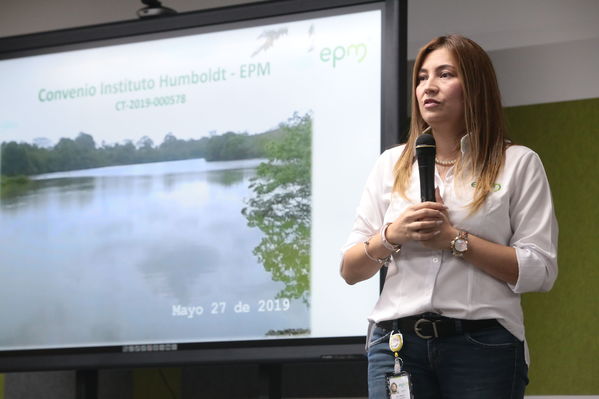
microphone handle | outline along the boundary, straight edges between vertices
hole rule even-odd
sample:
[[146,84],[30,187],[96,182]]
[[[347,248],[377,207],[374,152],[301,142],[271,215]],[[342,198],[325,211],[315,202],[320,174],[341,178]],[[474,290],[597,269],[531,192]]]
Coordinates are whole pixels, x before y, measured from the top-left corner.
[[435,202],[434,181],[434,166],[426,165],[419,165],[420,181],[421,202],[425,202],[429,201],[431,202]]

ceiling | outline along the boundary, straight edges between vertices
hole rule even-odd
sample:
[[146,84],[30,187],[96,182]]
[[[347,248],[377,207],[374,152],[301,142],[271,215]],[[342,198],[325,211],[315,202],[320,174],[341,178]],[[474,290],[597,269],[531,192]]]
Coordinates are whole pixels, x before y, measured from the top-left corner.
[[[489,51],[510,48],[587,39],[599,36],[599,0],[408,0],[408,57],[413,58],[418,48],[435,36],[448,33],[459,33],[471,37]],[[0,16],[0,37],[80,26],[135,19],[136,11],[144,5],[138,0],[26,0],[2,0],[2,12]],[[162,0],[162,4],[181,12],[197,11],[201,9],[252,2],[257,0]]]

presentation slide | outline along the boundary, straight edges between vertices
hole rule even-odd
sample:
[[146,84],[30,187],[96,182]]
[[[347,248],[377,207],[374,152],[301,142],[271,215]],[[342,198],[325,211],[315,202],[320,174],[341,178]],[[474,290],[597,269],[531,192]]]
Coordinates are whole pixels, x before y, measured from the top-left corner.
[[367,316],[378,296],[378,278],[349,287],[339,275],[341,248],[349,233],[364,183],[380,151],[381,119],[381,10],[361,9],[338,15],[320,16],[309,14],[289,20],[265,20],[250,26],[230,25],[186,31],[183,36],[146,39],[0,61],[0,141],[1,145],[0,228],[0,350],[63,348],[101,346],[355,336],[366,335]]

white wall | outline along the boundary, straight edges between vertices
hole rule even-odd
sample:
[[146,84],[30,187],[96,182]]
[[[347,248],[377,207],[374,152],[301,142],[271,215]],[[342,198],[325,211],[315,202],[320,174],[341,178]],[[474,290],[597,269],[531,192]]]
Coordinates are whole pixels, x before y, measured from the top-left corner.
[[[481,44],[491,55],[497,70],[505,106],[511,106],[599,97],[599,80],[595,75],[599,67],[599,0],[451,0],[408,0],[408,58],[413,59],[419,47],[435,36],[450,33],[459,33],[470,37]],[[136,11],[144,6],[139,0],[2,0],[0,8],[0,37],[104,23],[136,19]],[[261,0],[162,0],[162,4],[181,12],[256,2]]]
[[408,0],[409,28],[408,52],[410,57],[414,57],[419,47],[432,37],[448,33],[460,33],[472,38],[488,51],[503,49],[573,41],[599,37],[599,2],[595,0],[453,0],[449,1],[433,0]]
[[504,106],[511,106],[595,98],[599,97],[599,79],[596,75],[599,71],[599,37],[590,39],[509,49],[491,52],[491,57],[497,72],[499,82],[502,92]]
[[599,97],[599,80],[596,76],[599,66],[599,0],[454,0],[450,1],[434,0],[408,0],[408,58],[413,59],[419,48],[435,36],[451,33],[463,34],[473,39],[489,52],[495,66],[505,106],[513,106],[593,98]]

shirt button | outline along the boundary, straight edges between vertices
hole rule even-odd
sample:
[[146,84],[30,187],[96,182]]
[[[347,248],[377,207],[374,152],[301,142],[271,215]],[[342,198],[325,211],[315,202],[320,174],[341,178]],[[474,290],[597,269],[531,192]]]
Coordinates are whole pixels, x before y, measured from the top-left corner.
[[435,263],[438,263],[439,262],[439,258],[435,257],[431,260]]

